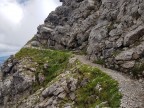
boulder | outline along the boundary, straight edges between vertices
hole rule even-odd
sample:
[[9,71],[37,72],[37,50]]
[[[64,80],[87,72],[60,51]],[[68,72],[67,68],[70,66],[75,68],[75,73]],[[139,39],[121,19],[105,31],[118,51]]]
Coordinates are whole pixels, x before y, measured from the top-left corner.
[[31,46],[38,47],[40,46],[40,43],[37,41],[33,41],[29,44],[31,44]]
[[128,61],[123,64],[122,65],[123,68],[129,69],[134,67],[135,63],[135,61]]
[[114,58],[117,60],[123,60],[124,61],[133,59],[132,58],[132,56],[134,52],[134,50],[130,50],[128,51],[124,51],[119,54]]

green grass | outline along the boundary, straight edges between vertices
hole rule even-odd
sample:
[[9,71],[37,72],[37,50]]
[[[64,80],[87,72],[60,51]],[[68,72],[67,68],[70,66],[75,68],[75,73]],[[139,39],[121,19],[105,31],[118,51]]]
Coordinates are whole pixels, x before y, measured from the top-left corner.
[[[86,78],[90,81],[85,86],[81,87],[79,85],[81,84],[78,84],[79,88],[75,91],[76,97],[76,99],[75,107],[80,108],[95,108],[95,106],[100,104],[102,105],[99,106],[101,107],[105,107],[118,108],[120,105],[121,94],[119,93],[118,88],[118,83],[110,77],[97,68],[93,68],[90,66],[82,64],[79,62],[77,60],[75,65],[74,63],[71,67],[67,68],[67,66],[69,58],[72,54],[68,52],[64,51],[52,50],[42,50],[34,49],[24,48],[20,50],[15,56],[16,59],[20,60],[24,58],[29,59],[34,63],[36,62],[38,65],[36,69],[35,75],[37,79],[40,73],[44,75],[46,78],[44,84],[44,85],[40,85],[37,83],[33,85],[33,90],[35,91],[39,89],[42,86],[49,84],[49,82],[55,79],[59,74],[63,72],[66,68],[72,71],[72,69],[75,69],[79,71],[72,74],[78,79],[79,79],[79,83],[85,78]],[[96,89],[95,88],[97,84],[101,85],[102,90],[100,91]],[[49,66],[48,68],[44,69],[44,65],[46,62]],[[66,102],[71,100],[66,100],[62,102],[64,103],[68,103]],[[32,67],[36,67],[33,63],[32,65],[31,63]],[[107,102],[106,104],[101,104],[102,102]]]
[[115,57],[122,52],[118,50],[117,50],[113,52],[113,57]]
[[[59,73],[59,72],[63,72],[61,71],[66,68],[68,61],[68,60],[71,55],[71,53],[64,51],[52,50],[46,49],[48,50],[41,50],[28,48],[24,48],[20,50],[15,56],[15,58],[19,60],[24,58],[28,58],[32,60],[32,61],[37,63],[38,65],[36,69],[36,73],[35,74],[37,80],[39,78],[37,78],[39,74],[40,73],[41,73],[46,77],[44,86],[46,84],[55,78]],[[45,62],[46,63],[48,64],[48,68],[45,69],[44,66]],[[35,85],[37,89],[38,88],[37,85]],[[36,67],[35,65],[34,67]]]
[[[88,78],[89,79],[89,83],[85,86],[77,90],[77,102],[76,106],[78,106],[78,108],[95,108],[95,106],[101,104],[103,102],[108,102],[100,107],[105,107],[118,108],[120,105],[120,100],[122,96],[121,95],[118,89],[118,83],[110,77],[104,73],[100,70],[96,68],[93,68],[87,65],[82,65],[79,70],[84,78]],[[101,85],[102,90],[100,91],[96,89],[95,88],[97,84]],[[81,79],[83,79],[82,76]]]
[[139,75],[142,75],[142,73],[144,70],[144,63],[139,64],[141,63],[137,64],[135,64],[131,71],[132,71],[132,75],[136,78],[139,78]]
[[104,59],[100,59],[100,58],[96,60],[95,59],[94,63],[102,65],[106,64],[105,63]]

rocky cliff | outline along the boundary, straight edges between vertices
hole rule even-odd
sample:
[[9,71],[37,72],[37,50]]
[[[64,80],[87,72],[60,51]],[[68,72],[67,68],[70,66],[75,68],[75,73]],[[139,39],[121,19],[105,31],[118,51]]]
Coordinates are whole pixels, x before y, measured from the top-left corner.
[[88,55],[88,58],[94,62],[102,64],[109,68],[116,69],[122,72],[127,73],[133,76],[138,77],[143,77],[144,63],[143,57],[144,55],[144,14],[143,10],[144,6],[144,0],[72,0],[74,1],[66,0],[60,0],[63,4],[54,11],[50,13],[46,19],[44,24],[39,26],[37,34],[34,37],[29,44],[33,46],[42,46],[46,48],[81,50]]
[[[125,73],[131,77],[140,79],[144,77],[144,4],[144,0],[60,0],[63,6],[57,7],[55,11],[51,12],[42,25],[38,26],[38,30],[34,37],[15,55],[10,57],[4,64],[2,68],[2,75],[0,75],[1,82],[0,83],[0,107],[17,108],[71,108],[75,107],[82,108],[97,107],[95,108],[107,107],[118,108],[116,107],[135,108],[137,107],[142,108],[142,104],[138,104],[130,101],[130,105],[120,104],[121,94],[118,89],[118,83],[99,69],[85,65],[75,58],[71,51],[77,52],[86,55],[88,59],[97,64],[100,64],[106,67]],[[143,79],[139,81],[143,83]],[[141,95],[144,99],[143,93]]]

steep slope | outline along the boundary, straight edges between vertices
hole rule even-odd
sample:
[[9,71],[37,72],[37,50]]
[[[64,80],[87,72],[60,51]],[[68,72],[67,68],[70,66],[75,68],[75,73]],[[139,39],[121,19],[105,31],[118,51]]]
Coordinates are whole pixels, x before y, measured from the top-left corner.
[[135,77],[144,77],[143,69],[144,71],[144,62],[143,58],[144,54],[144,19],[143,21],[144,14],[143,10],[144,4],[144,0],[60,0],[64,4],[59,7],[54,11],[50,13],[46,19],[44,24],[39,26],[37,34],[34,37],[28,44],[34,46],[42,46],[46,48],[64,49],[81,50],[88,54],[89,59],[97,63],[101,63],[109,68],[116,69]]
[[77,55],[77,59],[81,61],[82,63],[87,64],[91,66],[96,67],[100,69],[104,72],[109,75],[119,83],[119,89],[122,94],[121,105],[122,108],[143,108],[144,106],[144,81],[139,82],[139,81],[132,79],[131,79],[127,76],[121,74],[116,71],[109,69],[103,67],[94,63],[92,63],[85,58],[87,57],[83,56]]
[[0,107],[9,108],[71,108],[76,107],[80,108],[99,107],[111,107],[115,108],[120,106],[121,93],[119,91],[117,82],[97,68],[92,67],[88,65],[85,65],[77,60],[76,58],[72,56],[70,52],[65,52],[46,49],[24,48],[12,58],[8,60],[5,64],[2,69],[3,73],[3,78],[1,83],[0,81]]
[[[71,108],[75,107],[82,108],[96,108],[107,107],[116,108],[120,107],[133,108],[143,108],[144,88],[143,84],[144,70],[144,19],[143,21],[144,13],[144,0],[60,0],[63,4],[54,11],[49,14],[49,15],[45,20],[43,25],[38,26],[38,30],[34,37],[15,55],[10,57],[4,64],[2,67],[2,75],[0,75],[0,107],[9,108]],[[108,68],[114,69],[127,74],[127,77],[116,72],[105,68],[98,69],[96,64],[100,64]],[[73,53],[86,54],[87,57],[91,62],[80,56],[73,57]],[[134,78],[139,78],[139,80],[134,80],[130,79],[131,75]]]

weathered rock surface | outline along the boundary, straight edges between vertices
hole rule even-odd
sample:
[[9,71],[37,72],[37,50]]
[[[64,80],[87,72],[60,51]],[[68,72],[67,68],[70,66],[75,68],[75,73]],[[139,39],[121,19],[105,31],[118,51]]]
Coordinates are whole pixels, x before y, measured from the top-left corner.
[[[76,87],[77,90],[77,82],[78,80],[72,77],[67,77],[67,76],[72,73],[69,71],[68,73],[66,70],[66,72],[60,75],[56,78],[57,80],[58,81],[53,81],[49,86],[48,84],[46,88],[42,88],[37,91],[32,95],[28,96],[29,97],[22,101],[19,101],[18,106],[16,107],[21,108],[25,107],[28,108],[32,108],[30,107],[37,108],[59,108],[62,103],[61,102],[67,98],[69,98],[72,102],[75,98],[75,95],[73,91],[71,91],[71,87],[72,88]],[[72,105],[75,103],[72,103],[67,106],[72,107]],[[70,85],[73,83],[75,85]]]
[[[75,50],[81,51],[87,54],[87,58],[97,63],[101,63],[105,66],[109,68],[116,69],[129,75],[138,78],[144,78],[144,10],[144,0],[59,0],[62,2],[62,6],[57,7],[55,11],[51,12],[42,25],[38,26],[38,30],[33,39],[28,42],[25,47],[38,47],[47,48]],[[55,108],[60,107],[60,102],[66,98],[70,98],[71,102],[64,105],[65,108],[69,108],[73,107],[73,102],[76,97],[74,92],[79,87],[78,82],[80,80],[73,77],[65,77],[71,73],[66,71],[59,80],[54,82],[45,88],[40,89],[31,95],[34,91],[30,88],[36,83],[43,83],[44,79],[44,75],[38,75],[38,79],[34,77],[37,65],[38,65],[29,58],[25,58],[18,62],[12,55],[5,63],[2,68],[2,75],[0,75],[0,107],[5,107],[12,108],[10,107],[27,108]],[[80,84],[81,87],[85,86],[88,82],[87,78],[83,80]],[[101,90],[101,86],[97,84],[96,89]],[[50,64],[44,64],[44,68],[48,68]],[[34,64],[35,65],[31,68],[30,64]],[[123,106],[128,106],[125,102]],[[69,62],[75,61],[74,59]],[[130,85],[129,89],[132,87]],[[136,101],[135,99],[133,105]],[[39,80],[39,82],[36,81]],[[134,98],[134,96],[131,97]]]
[[[28,59],[24,58],[23,60],[19,61],[16,62],[16,59],[14,57],[10,57],[5,63],[2,68],[2,76],[0,76],[0,95],[0,105],[3,104],[4,104],[8,107],[10,105],[15,105],[17,103],[18,99],[20,100],[24,97],[28,96],[34,82],[36,82],[34,72],[32,72],[36,69],[32,68],[33,69],[29,68],[29,65],[34,64],[36,63],[31,62],[30,59]],[[27,64],[27,65],[25,64],[26,62]],[[11,103],[8,102],[10,101]]]
[[[45,20],[44,24],[39,26],[37,33],[28,45],[33,46],[44,46],[45,48],[66,49],[81,50],[86,52],[90,60],[97,61],[101,58],[105,62],[105,66],[109,68],[117,69],[134,76],[133,72],[128,71],[132,70],[136,67],[129,66],[131,67],[123,68],[123,64],[133,60],[136,64],[139,63],[142,65],[144,64],[139,61],[142,61],[144,54],[144,50],[143,52],[144,47],[143,43],[144,35],[144,12],[142,11],[144,6],[144,1],[140,0],[121,0],[123,1],[115,0],[71,0],[73,1],[67,0],[59,0],[62,2],[62,6],[58,7],[55,11],[51,12],[49,16]],[[143,77],[142,72],[137,72],[139,77]]]

